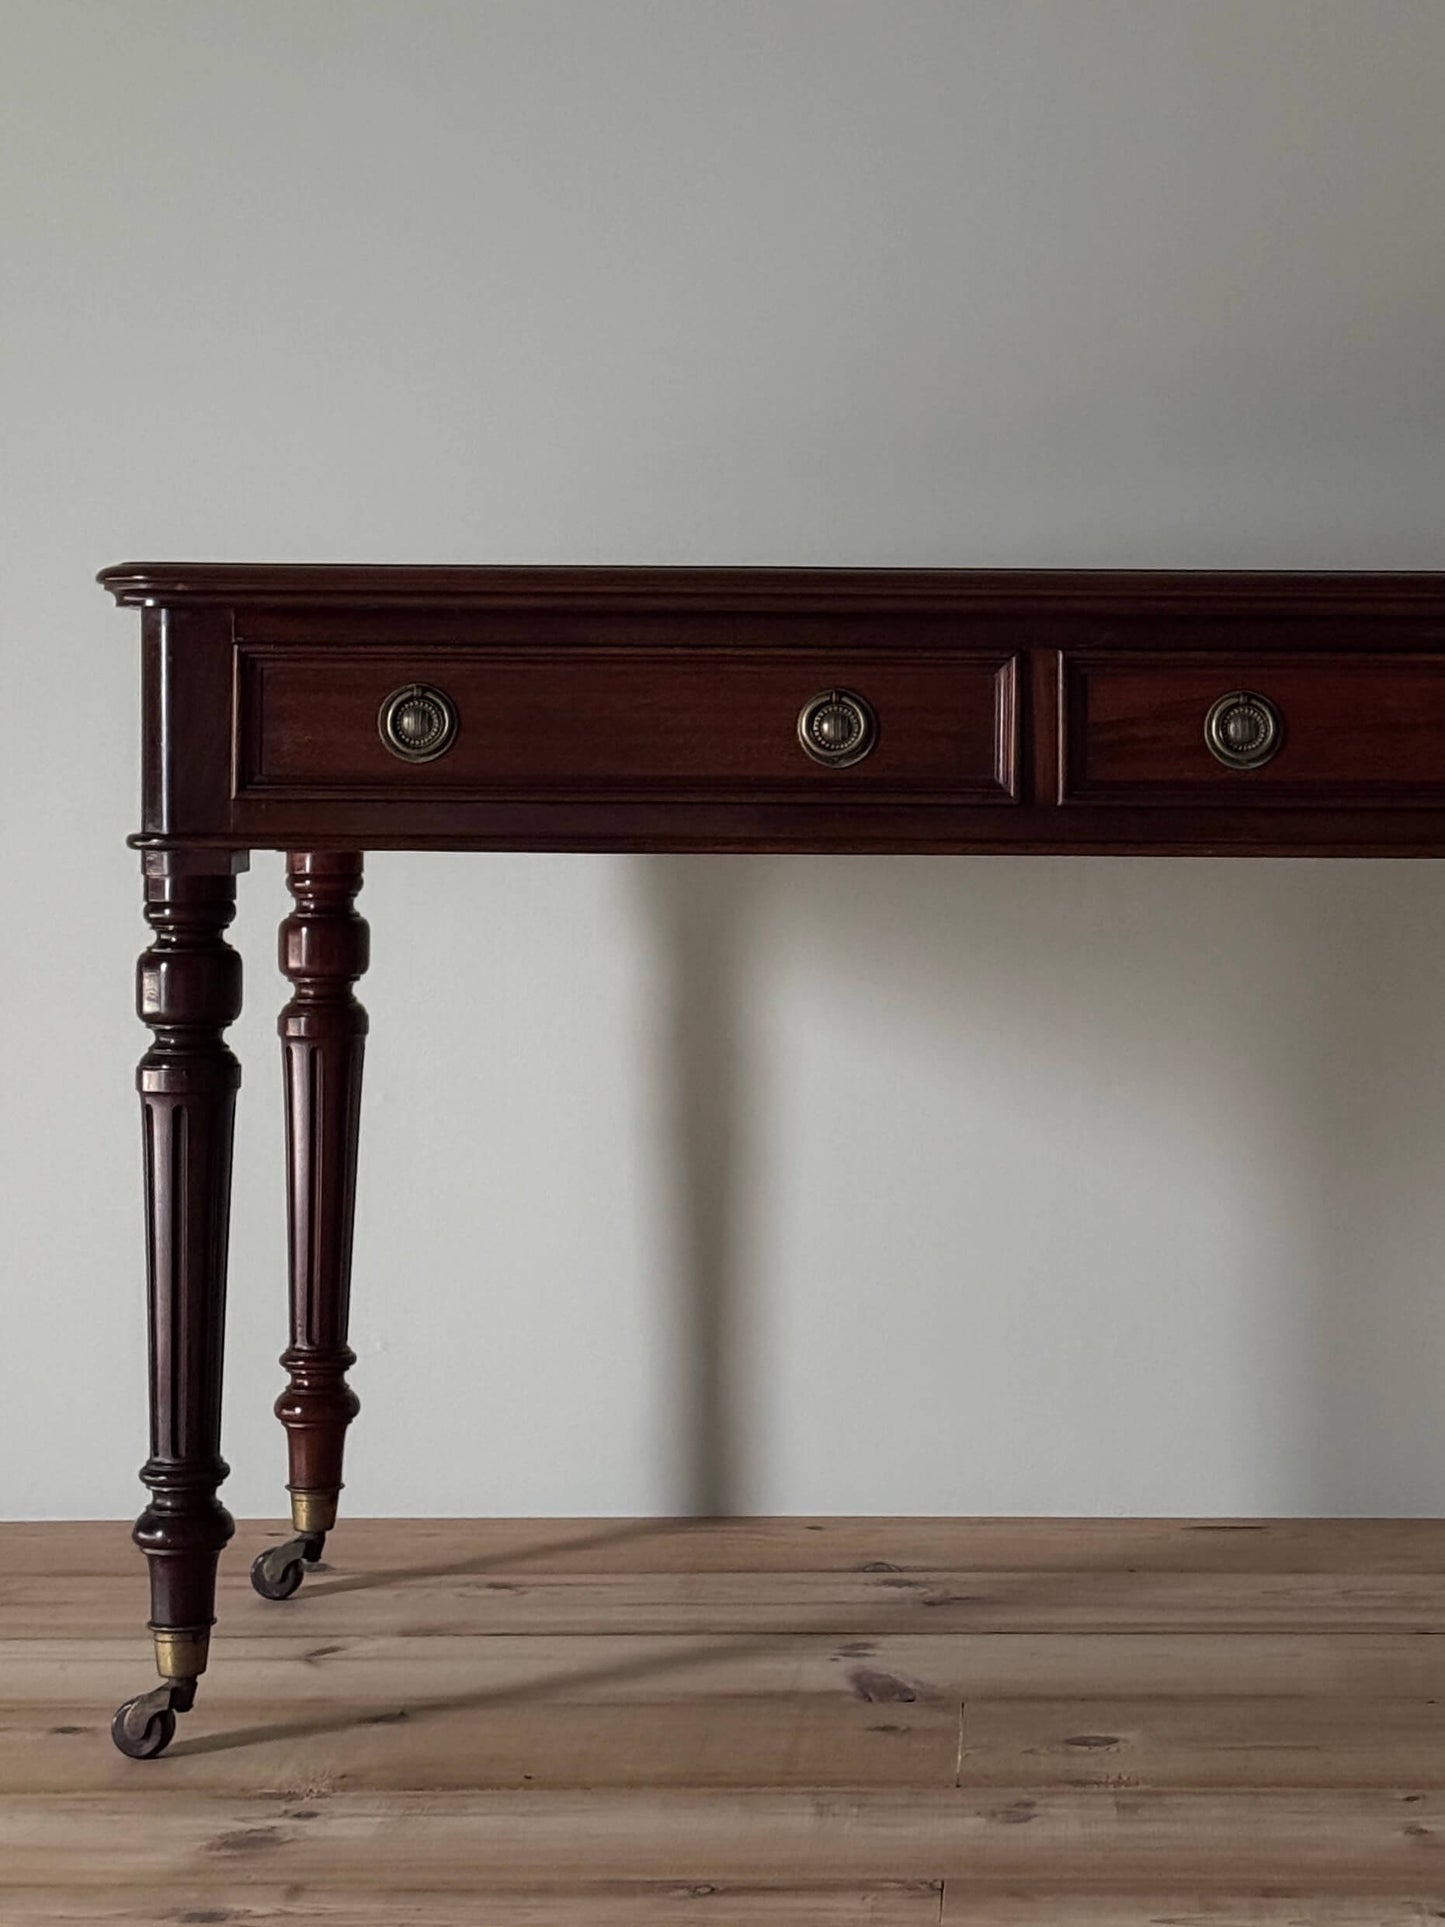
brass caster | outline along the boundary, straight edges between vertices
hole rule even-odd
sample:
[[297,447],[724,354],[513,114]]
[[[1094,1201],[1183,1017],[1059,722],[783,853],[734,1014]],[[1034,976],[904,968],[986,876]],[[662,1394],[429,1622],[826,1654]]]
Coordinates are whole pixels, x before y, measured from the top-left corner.
[[194,1679],[178,1679],[164,1682],[158,1687],[123,1704],[114,1715],[111,1731],[114,1744],[127,1757],[140,1760],[154,1758],[165,1752],[175,1734],[177,1713],[190,1711],[194,1703],[196,1684]]
[[305,1566],[320,1561],[326,1534],[297,1535],[297,1536],[258,1555],[251,1568],[251,1580],[256,1593],[269,1600],[278,1601],[291,1597],[299,1588],[305,1575]]

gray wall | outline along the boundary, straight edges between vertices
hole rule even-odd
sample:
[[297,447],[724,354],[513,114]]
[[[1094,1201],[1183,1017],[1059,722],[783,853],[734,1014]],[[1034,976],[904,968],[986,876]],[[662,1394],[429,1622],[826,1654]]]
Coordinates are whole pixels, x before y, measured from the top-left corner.
[[[96,567],[131,556],[417,560],[1423,568],[1442,566],[1445,8],[1436,0],[600,0],[377,4],[372,0],[7,0],[0,77],[4,160],[3,647],[5,1345],[0,1350],[0,1513],[131,1513],[145,1434],[131,962],[143,939],[134,867],[137,625],[90,586]],[[358,1243],[356,1511],[1424,1512],[1445,1493],[1445,1022],[1440,995],[1445,876],[1428,864],[383,857],[370,865],[372,1047]],[[284,1338],[273,927],[284,906],[277,858],[257,858],[235,930],[248,967],[227,1432],[237,1510],[276,1510],[283,1478],[275,1358]]]

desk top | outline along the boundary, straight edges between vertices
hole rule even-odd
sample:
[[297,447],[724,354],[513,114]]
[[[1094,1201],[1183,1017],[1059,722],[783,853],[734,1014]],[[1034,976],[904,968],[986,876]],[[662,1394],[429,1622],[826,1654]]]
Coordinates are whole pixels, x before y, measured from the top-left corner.
[[336,606],[392,605],[487,607],[701,608],[728,611],[777,609],[1046,607],[1098,612],[1101,608],[1308,608],[1316,612],[1433,606],[1445,621],[1445,573],[1098,570],[977,570],[825,568],[381,565],[127,562],[103,570],[97,579],[124,606],[208,603]]
[[125,563],[100,577],[116,600],[144,612],[144,848],[398,848],[1432,855],[1445,853],[1445,574],[425,567]]

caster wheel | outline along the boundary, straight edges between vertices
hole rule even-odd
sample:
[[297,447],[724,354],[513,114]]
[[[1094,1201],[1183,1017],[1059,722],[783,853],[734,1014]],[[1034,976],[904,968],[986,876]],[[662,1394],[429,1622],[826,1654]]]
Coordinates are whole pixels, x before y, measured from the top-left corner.
[[176,1714],[169,1703],[169,1689],[164,1689],[137,1697],[123,1704],[115,1714],[111,1729],[114,1744],[127,1757],[139,1760],[155,1758],[164,1752],[173,1739],[176,1729]]
[[320,1559],[324,1543],[323,1537],[299,1536],[267,1550],[258,1556],[251,1567],[251,1581],[256,1592],[268,1600],[283,1600],[292,1596],[299,1588],[305,1575],[305,1566]]
[[251,1568],[251,1579],[254,1590],[262,1597],[274,1601],[287,1599],[296,1593],[304,1579],[304,1566],[300,1556],[289,1545],[272,1549],[258,1556]]

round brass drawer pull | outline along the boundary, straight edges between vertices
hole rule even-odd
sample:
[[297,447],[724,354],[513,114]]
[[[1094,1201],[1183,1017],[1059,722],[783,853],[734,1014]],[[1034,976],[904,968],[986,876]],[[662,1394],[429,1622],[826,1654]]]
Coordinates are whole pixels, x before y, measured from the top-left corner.
[[458,728],[457,712],[449,697],[437,688],[414,682],[393,691],[382,703],[378,718],[379,733],[387,748],[402,760],[418,763],[429,762],[441,756],[451,746]]
[[856,764],[872,750],[877,736],[877,720],[869,704],[854,692],[836,688],[821,692],[804,705],[798,717],[797,732],[800,745],[812,759],[823,765],[838,768]]
[[1249,691],[1234,691],[1219,697],[1211,706],[1205,719],[1204,734],[1207,747],[1219,762],[1233,769],[1255,769],[1268,762],[1279,751],[1283,738],[1283,720],[1279,711],[1267,698]]

